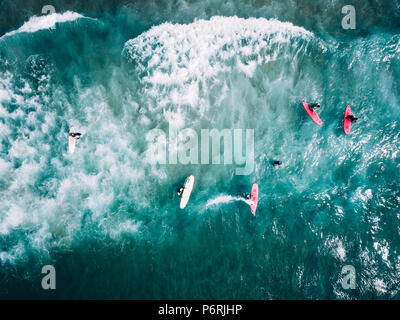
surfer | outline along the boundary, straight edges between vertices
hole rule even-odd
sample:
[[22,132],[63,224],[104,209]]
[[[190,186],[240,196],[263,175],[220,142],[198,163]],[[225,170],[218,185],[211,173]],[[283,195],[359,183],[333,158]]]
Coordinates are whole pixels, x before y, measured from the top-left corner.
[[357,122],[358,118],[357,118],[352,115],[348,115],[346,118],[346,119],[351,121],[352,122]]
[[70,136],[73,138],[78,139],[76,140],[80,139],[80,138],[82,134],[80,133],[76,133],[73,132],[69,133],[69,137]]
[[316,103],[315,103],[311,105],[309,105],[310,110],[313,112],[314,112],[314,108],[320,108],[320,105]]
[[251,194],[247,193],[248,192],[243,192],[242,194],[241,192],[241,197],[247,200],[251,199]]
[[310,105],[306,102],[303,99],[302,104],[307,113],[314,122],[316,124],[320,126],[321,124],[322,126],[322,121],[319,117],[317,113],[315,112],[315,108],[320,108],[320,105],[316,103],[314,103],[311,105]]
[[273,164],[273,166],[278,166],[282,165],[282,162],[280,161],[274,161]]
[[180,187],[177,191],[178,196],[181,197],[182,193],[184,189],[183,187]]

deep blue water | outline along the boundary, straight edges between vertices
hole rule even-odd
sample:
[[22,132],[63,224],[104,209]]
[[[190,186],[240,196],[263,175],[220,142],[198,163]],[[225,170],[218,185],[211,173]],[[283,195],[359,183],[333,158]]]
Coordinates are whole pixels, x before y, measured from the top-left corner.
[[[210,299],[398,299],[400,294],[400,187],[399,183],[400,113],[400,1],[353,1],[357,19],[356,30],[346,30],[341,27],[343,1],[189,1],[99,2],[95,4],[55,1],[56,15],[41,15],[42,1],[7,1],[1,2],[0,49],[0,298]],[[145,136],[155,128],[165,131],[191,129],[199,135],[201,129],[254,129],[254,170],[248,175],[236,175],[236,165],[166,164],[151,165],[146,159],[149,146]],[[188,206],[180,211],[176,190],[190,174],[197,179]],[[42,290],[43,265],[54,265],[57,276],[57,290]],[[301,105],[302,100],[320,103],[321,126],[314,125]],[[242,197],[249,192],[253,183],[258,183],[260,192],[255,218]],[[352,265],[356,272],[356,289],[343,289],[341,268]],[[351,105],[353,114],[359,119],[349,136],[343,133],[343,116],[346,105]],[[67,153],[68,132],[71,125],[83,133],[73,155]],[[272,160],[282,160],[280,168],[271,166]]]

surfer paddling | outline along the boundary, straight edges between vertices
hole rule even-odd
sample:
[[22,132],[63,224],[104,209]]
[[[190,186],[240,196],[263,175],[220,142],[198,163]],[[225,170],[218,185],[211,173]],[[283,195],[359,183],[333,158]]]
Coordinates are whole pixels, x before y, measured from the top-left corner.
[[319,117],[317,113],[315,112],[315,108],[320,108],[320,105],[315,103],[311,105],[310,105],[306,102],[303,99],[302,104],[307,113],[311,118],[317,125],[322,125],[322,121]]
[[177,191],[178,196],[181,197],[182,195],[182,193],[184,189],[183,187],[180,187]]
[[74,127],[71,127],[69,132],[68,141],[68,153],[72,154],[73,153],[74,153],[76,142],[78,140],[81,138],[82,134],[78,132],[75,132],[75,131]]
[[183,209],[185,208],[189,200],[194,184],[194,176],[189,176],[185,181],[184,186],[179,188],[177,191],[178,196],[181,198],[180,203],[180,208]]
[[311,105],[309,105],[309,107],[310,111],[312,112],[316,111],[314,109],[316,108],[320,108],[320,105],[316,103],[315,103]]
[[346,115],[346,119],[352,122],[357,122],[358,118],[357,118],[352,115],[348,115],[347,117]]
[[69,136],[76,139],[76,140],[80,139],[82,134],[80,133],[71,132],[70,134],[69,132]]
[[358,118],[354,117],[351,113],[351,109],[350,105],[347,105],[345,110],[344,119],[344,130],[345,134],[350,134],[351,130],[351,125],[353,122],[357,122]]

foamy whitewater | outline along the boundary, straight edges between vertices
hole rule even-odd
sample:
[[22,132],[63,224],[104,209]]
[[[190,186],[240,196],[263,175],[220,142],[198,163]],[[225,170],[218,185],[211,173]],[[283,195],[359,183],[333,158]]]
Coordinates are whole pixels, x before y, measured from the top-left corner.
[[239,197],[235,197],[227,195],[221,195],[214,199],[209,200],[206,205],[206,208],[209,208],[210,206],[217,205],[225,203],[229,203],[235,201],[242,201],[248,204],[249,205],[253,203],[251,201],[244,198]]
[[[379,17],[385,17],[385,23],[372,28],[367,15],[359,19],[357,30],[343,30],[340,26],[342,15],[337,1],[327,4],[319,15],[313,11],[315,1],[294,8],[288,1],[271,1],[266,5],[240,2],[183,2],[172,6],[167,3],[149,1],[102,11],[88,4],[77,9],[69,7],[47,16],[33,8],[30,16],[16,16],[14,25],[1,25],[0,63],[0,298],[213,299],[399,299],[400,264],[399,163],[400,135],[400,48],[399,5],[396,1],[387,9],[369,10]],[[181,130],[189,128],[200,134],[201,129],[254,129],[254,171],[248,176],[235,175],[236,165],[196,164],[151,164],[146,159],[149,146],[146,136],[150,130]],[[181,211],[176,191],[190,174],[196,177],[188,207]],[[57,290],[44,291],[40,286],[42,265],[54,265],[57,271]],[[357,286],[355,290],[343,289],[341,272],[344,265],[355,266]],[[319,103],[322,126],[316,126],[303,109],[301,100]],[[347,137],[343,132],[343,114],[347,104],[358,119]],[[259,184],[259,200],[256,215],[252,216],[247,198],[253,183]],[[82,135],[73,154],[68,153],[68,133],[71,125]],[[282,167],[271,166],[274,160],[282,160]]]
[[57,23],[69,22],[83,17],[82,15],[74,12],[68,11],[62,14],[54,13],[44,16],[34,16],[31,18],[19,28],[17,30],[6,33],[2,38],[15,35],[21,33],[31,33],[46,29],[54,29]]

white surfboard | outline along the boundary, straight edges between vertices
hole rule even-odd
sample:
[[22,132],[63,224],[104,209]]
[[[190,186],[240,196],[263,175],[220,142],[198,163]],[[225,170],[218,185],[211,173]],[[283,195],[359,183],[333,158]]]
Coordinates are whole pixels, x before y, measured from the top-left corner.
[[180,204],[180,208],[183,209],[185,208],[189,200],[194,184],[194,176],[189,176],[186,180],[184,185],[184,189],[182,193],[182,196]]
[[[74,153],[76,141],[76,138],[69,136],[68,145],[68,153]],[[71,127],[69,133],[75,133],[75,131],[74,127]]]

